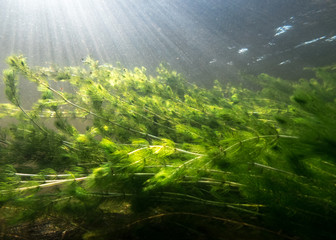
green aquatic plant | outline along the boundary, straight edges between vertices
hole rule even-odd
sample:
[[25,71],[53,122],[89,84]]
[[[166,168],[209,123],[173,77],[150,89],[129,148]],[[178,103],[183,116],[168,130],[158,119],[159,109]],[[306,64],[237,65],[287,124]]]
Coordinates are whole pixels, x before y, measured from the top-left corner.
[[[62,230],[63,239],[110,239],[111,234],[117,239],[137,239],[142,236],[147,239],[218,239],[222,238],[275,239],[333,239],[335,235],[336,215],[336,130],[334,126],[336,115],[336,66],[315,68],[316,78],[291,82],[263,74],[257,77],[245,76],[247,86],[230,83],[223,85],[216,81],[212,89],[205,89],[185,81],[179,74],[160,65],[156,77],[149,77],[144,68],[136,68],[132,71],[106,64],[102,65],[90,58],[85,59],[86,66],[61,68],[29,67],[24,56],[12,56],[7,59],[9,67],[3,74],[6,95],[9,101],[0,105],[0,118],[11,121],[0,128],[0,213],[1,235],[6,239],[13,235],[12,229],[25,223],[51,223]],[[22,106],[19,81],[33,81],[40,96],[27,110]]]

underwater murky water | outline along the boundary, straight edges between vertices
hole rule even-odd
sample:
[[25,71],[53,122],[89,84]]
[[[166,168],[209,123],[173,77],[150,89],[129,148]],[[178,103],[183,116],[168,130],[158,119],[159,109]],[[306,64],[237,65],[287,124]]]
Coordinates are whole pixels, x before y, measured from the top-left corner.
[[[182,1],[172,0],[145,1],[147,0],[116,0],[107,1],[101,0],[0,0],[0,70],[5,68],[4,59],[11,54],[22,54],[28,57],[29,64],[42,64],[55,63],[59,65],[79,65],[83,57],[90,56],[104,62],[120,62],[124,67],[145,66],[151,73],[161,62],[165,62],[192,81],[210,86],[215,78],[221,81],[234,78],[237,72],[259,73],[265,72],[278,76],[294,79],[302,75],[302,67],[326,65],[336,61],[336,57],[332,50],[336,48],[336,2],[332,0],[300,0],[296,1],[242,0],[233,1],[219,0],[186,0]],[[1,93],[0,101],[4,99]],[[1,81],[0,88],[4,88]]]

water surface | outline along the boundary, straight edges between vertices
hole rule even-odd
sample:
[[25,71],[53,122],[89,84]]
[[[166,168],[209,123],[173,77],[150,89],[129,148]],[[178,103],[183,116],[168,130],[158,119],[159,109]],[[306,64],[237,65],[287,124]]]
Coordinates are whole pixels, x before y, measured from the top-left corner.
[[[333,52],[336,48],[336,2],[332,0],[234,0],[157,0],[153,1],[141,0],[0,0],[0,69],[5,68],[4,59],[11,54],[25,54],[31,64],[45,65],[51,63],[62,65],[80,65],[82,58],[89,55],[103,62],[120,63],[126,67],[145,66],[151,73],[160,62],[164,62],[183,74],[188,80],[210,86],[214,79],[222,81],[235,78],[237,71],[256,74],[265,72],[278,76],[294,79],[305,74],[301,71],[303,67],[320,66],[336,62],[336,56]],[[0,100],[4,98],[1,93]],[[0,88],[4,88],[1,82]]]

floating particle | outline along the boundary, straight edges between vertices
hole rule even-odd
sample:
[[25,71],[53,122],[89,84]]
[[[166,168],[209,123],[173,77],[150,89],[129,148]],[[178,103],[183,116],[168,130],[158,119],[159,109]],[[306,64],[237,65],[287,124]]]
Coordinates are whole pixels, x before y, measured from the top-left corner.
[[213,59],[210,61],[209,60],[209,64],[211,64],[217,62],[217,59],[215,58]]
[[291,60],[286,60],[284,61],[279,63],[278,65],[283,65],[291,63]]
[[312,40],[304,42],[294,47],[296,48],[300,47],[314,43],[318,41],[326,38],[326,36],[321,36],[323,37],[316,38]]
[[336,39],[336,35],[334,36],[333,36],[325,40],[325,41],[330,42],[335,41]]
[[239,55],[240,54],[243,54],[247,52],[248,50],[248,48],[242,48],[238,50]]
[[278,36],[285,33],[289,30],[293,28],[292,27],[291,25],[286,25],[276,28],[275,32],[276,30],[276,32],[274,36]]

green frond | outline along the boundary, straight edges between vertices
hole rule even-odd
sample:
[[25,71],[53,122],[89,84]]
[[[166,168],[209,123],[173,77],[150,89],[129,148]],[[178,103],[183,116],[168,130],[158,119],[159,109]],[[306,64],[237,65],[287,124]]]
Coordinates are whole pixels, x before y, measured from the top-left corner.
[[19,103],[19,97],[18,93],[17,84],[18,79],[16,71],[13,69],[7,69],[3,71],[3,77],[5,85],[5,92],[7,97],[9,101],[15,105],[18,105]]

